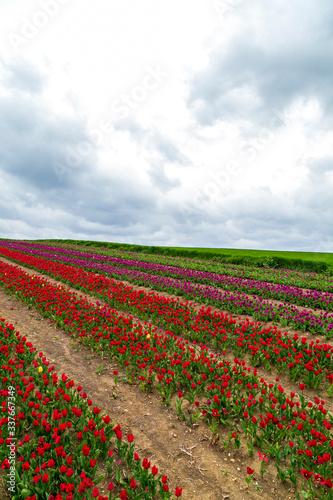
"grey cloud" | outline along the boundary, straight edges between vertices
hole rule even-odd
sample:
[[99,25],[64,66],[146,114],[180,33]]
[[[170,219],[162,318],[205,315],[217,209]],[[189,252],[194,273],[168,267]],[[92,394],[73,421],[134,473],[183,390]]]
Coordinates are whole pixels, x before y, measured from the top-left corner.
[[333,157],[328,157],[317,159],[309,159],[308,162],[307,161],[310,170],[310,174],[312,178],[312,180],[318,180],[319,175],[322,181],[325,176],[328,176],[333,173]]
[[182,186],[181,185],[180,181],[177,179],[172,179],[168,178],[165,172],[165,169],[162,163],[158,162],[154,162],[150,167],[147,172],[154,186],[158,188],[163,192],[167,192],[174,188]]
[[17,58],[9,61],[10,62],[5,62],[0,59],[0,63],[2,67],[3,77],[3,82],[4,86],[10,89],[14,89],[31,94],[40,94],[45,86],[47,79],[46,77],[41,75],[40,71],[33,64],[27,60],[22,58]]
[[186,166],[190,163],[188,158],[184,155],[181,152],[177,145],[155,128],[145,128],[134,119],[132,118],[125,118],[117,121],[114,126],[115,130],[128,132],[133,140],[142,146],[148,147],[152,151],[157,153],[164,160],[171,163],[176,163],[182,166]]
[[[266,5],[255,1],[243,11],[239,6],[239,28],[230,41],[212,51],[207,67],[192,76],[187,103],[202,125],[212,125],[218,120],[248,120],[262,125],[272,117],[272,109],[277,109],[281,112],[299,98],[317,98],[322,105],[326,115],[332,113],[333,97],[332,83],[333,71],[332,61],[333,49],[333,35],[329,24],[333,14],[333,6],[328,2],[323,0],[313,4],[313,8],[306,7],[300,2],[290,3],[273,1]],[[251,8],[260,5],[260,25],[258,25]],[[260,38],[263,25],[271,27],[272,35]],[[326,11],[321,8],[324,4]]]
[[[98,223],[106,227],[128,228],[133,225],[139,224],[143,217],[149,220],[149,215],[156,207],[156,198],[148,187],[141,186],[139,190],[134,182],[125,182],[117,173],[109,180],[102,177],[97,177],[93,178],[92,174],[87,174],[77,179],[77,184],[71,204],[71,209],[75,211],[76,215],[82,214],[85,219],[91,223]],[[82,201],[82,193],[84,193],[84,198]]]
[[[0,98],[0,131],[2,139],[0,146],[0,165],[2,170],[14,177],[18,177],[28,185],[33,185],[45,190],[53,189],[59,182],[55,169],[55,162],[64,164],[66,172],[63,182],[70,185],[76,174],[75,169],[68,168],[66,156],[83,141],[87,141],[87,135],[84,125],[76,119],[64,118],[53,115],[44,101],[38,98],[27,99],[15,92],[8,98]],[[77,156],[77,161],[81,172],[91,168],[84,156]],[[91,143],[91,162],[94,158],[95,148]]]
[[[101,175],[96,168],[98,160],[95,146],[89,142],[85,122],[74,118],[67,118],[57,115],[41,95],[26,95],[16,88],[12,87],[8,96],[0,98],[0,131],[2,138],[0,146],[0,173],[2,184],[2,195],[0,199],[0,233],[4,235],[21,233],[21,237],[37,237],[75,234],[93,236],[105,239],[106,235],[121,235],[143,233],[142,217],[149,228],[148,233],[160,230],[160,223],[153,215],[157,201],[157,195],[152,191],[151,186],[139,186],[135,179],[124,179],[121,170],[123,166],[113,165],[112,174]],[[83,144],[90,147],[90,154],[80,154]],[[54,167],[55,162],[63,169],[59,177]]]
[[[115,123],[115,133],[128,132],[140,151],[140,160],[151,158],[147,181],[133,175],[126,161],[126,151],[120,152],[120,159],[111,155],[109,171],[101,173],[97,148],[92,145],[90,154],[77,158],[78,145],[87,139],[86,121],[75,118],[66,118],[52,111],[42,94],[43,85],[34,85],[28,75],[26,87],[31,89],[24,93],[18,86],[7,87],[11,95],[0,99],[0,172],[2,188],[0,199],[0,237],[21,238],[73,238],[148,244],[205,247],[313,250],[318,241],[333,239],[332,173],[333,159],[330,155],[322,158],[301,158],[308,170],[308,175],[298,190],[290,195],[277,195],[267,188],[250,188],[244,193],[238,192],[236,184],[225,193],[217,203],[211,203],[203,196],[186,202],[186,191],[177,178],[173,179],[166,175],[168,164],[186,167],[188,162],[178,145],[154,127],[144,127],[133,119]],[[245,41],[234,39],[230,47],[213,53],[208,68],[193,78],[189,104],[202,112],[201,125],[205,119],[210,123],[225,116],[231,121],[240,117],[265,122],[267,109],[279,103],[282,109],[300,94],[315,95],[320,88],[329,112],[329,92],[326,88],[326,74],[330,74],[330,68],[323,67],[331,49],[325,48],[315,61],[318,46],[309,59],[306,55],[307,47],[291,45],[289,59],[287,48],[264,47],[248,37]],[[208,162],[211,143],[199,123],[193,129],[201,146],[207,148]],[[61,179],[57,178],[53,165],[55,160],[66,167]],[[70,95],[76,111],[81,111],[74,95]],[[312,76],[307,65],[311,59],[311,68],[317,67],[316,73]],[[75,154],[78,161],[74,167],[67,166],[71,157],[75,164]],[[19,73],[12,67],[12,82]],[[286,75],[284,86],[279,83],[282,74]],[[327,30],[324,35],[327,39],[331,35]],[[233,93],[234,85],[240,94]],[[223,91],[230,97],[225,98]]]
[[155,129],[151,135],[152,143],[165,159],[171,163],[177,163],[183,166],[187,166],[189,164],[189,160],[182,154],[177,146],[172,142]]
[[260,187],[256,188],[252,186],[241,195],[234,189],[227,195],[220,199],[218,203],[209,203],[205,197],[198,197],[188,202],[180,202],[178,207],[173,208],[172,213],[176,224],[183,228],[182,243],[188,246],[195,246],[229,248],[251,248],[277,250],[314,251],[321,248],[330,248],[328,242],[333,241],[333,205],[331,193],[333,192],[332,157],[325,157],[315,160],[309,160],[306,164],[308,168],[308,174],[298,189],[291,194],[275,194],[267,187]]

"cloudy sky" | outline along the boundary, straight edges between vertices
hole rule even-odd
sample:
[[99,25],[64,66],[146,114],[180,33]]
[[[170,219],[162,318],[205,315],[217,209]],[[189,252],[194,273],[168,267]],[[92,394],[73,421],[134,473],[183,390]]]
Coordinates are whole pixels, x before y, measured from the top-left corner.
[[70,238],[159,245],[318,251],[333,251],[333,2],[327,0],[153,0],[0,0],[0,180],[0,238]]

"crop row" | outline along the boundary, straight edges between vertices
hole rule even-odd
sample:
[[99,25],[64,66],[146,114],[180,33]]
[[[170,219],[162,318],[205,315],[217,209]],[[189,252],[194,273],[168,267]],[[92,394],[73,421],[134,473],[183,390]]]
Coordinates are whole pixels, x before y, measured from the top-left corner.
[[64,261],[62,257],[67,256],[71,258],[79,258],[82,267],[89,267],[91,261],[114,266],[127,269],[137,269],[155,275],[174,278],[218,287],[231,291],[239,291],[249,294],[258,295],[263,298],[274,299],[307,307],[323,309],[333,311],[333,294],[316,290],[304,290],[298,287],[284,284],[275,284],[267,282],[249,279],[190,269],[155,263],[145,262],[135,259],[128,259],[102,255],[94,254],[87,252],[66,249],[43,245],[36,245],[24,242],[14,243],[4,242],[2,245],[8,248],[34,254],[43,257]]
[[[160,499],[171,498],[167,476],[160,475],[155,465],[150,470],[150,462],[146,459],[141,460],[139,456],[134,450],[133,434],[129,434],[124,440],[120,425],[113,423],[107,414],[103,415],[83,391],[81,386],[74,387],[75,383],[64,374],[60,378],[41,352],[37,355],[35,347],[1,317],[0,322],[0,393],[2,401],[2,415],[0,421],[0,462],[7,475],[8,489],[14,500],[77,500],[82,498],[104,500],[115,498],[123,500],[132,499],[154,499],[158,488]],[[101,461],[106,465],[108,474],[114,482],[108,481],[109,496],[103,496],[97,486],[106,474],[97,475]],[[114,460],[115,456],[127,471],[125,477]],[[176,488],[177,497],[181,496],[181,488]]]
[[[180,295],[189,300],[195,300],[221,308],[237,314],[251,315],[259,321],[271,321],[284,326],[291,326],[299,330],[323,334],[328,339],[332,338],[333,324],[333,315],[327,312],[318,314],[308,310],[298,310],[296,306],[285,304],[274,305],[260,297],[250,297],[242,292],[234,293],[226,291],[222,292],[214,288],[168,277],[152,275],[138,271],[126,269],[90,261],[86,261],[66,256],[56,258],[50,253],[42,252],[43,259],[55,260],[111,276],[117,279],[124,279],[135,284],[148,286],[155,290],[164,291]],[[24,260],[23,254],[0,246],[0,254],[19,262]]]
[[[144,319],[150,319],[160,326],[173,329],[174,333],[186,334],[199,343],[203,340],[213,343],[215,347],[224,350],[231,349],[235,357],[249,353],[253,364],[257,365],[264,364],[268,369],[270,365],[275,365],[279,373],[283,371],[289,374],[293,382],[301,377],[303,383],[308,387],[319,388],[325,379],[328,386],[329,395],[333,388],[333,368],[332,361],[333,346],[313,341],[309,343],[297,336],[291,337],[284,335],[274,327],[263,328],[261,324],[248,321],[237,322],[223,313],[211,312],[209,307],[206,311],[202,308],[199,313],[188,303],[184,304],[172,298],[161,297],[157,294],[134,290],[104,276],[88,272],[81,269],[22,254],[14,257],[21,262],[84,291],[102,299],[116,308],[124,308]],[[5,278],[4,273],[6,268],[6,264],[0,264],[3,283],[9,282],[9,275]]]
[[[171,395],[180,391],[176,403],[179,416],[184,417],[181,406],[184,397],[199,408],[196,418],[206,418],[215,437],[221,424],[235,431],[228,434],[229,440],[238,448],[241,439],[245,439],[251,454],[254,444],[275,459],[278,474],[281,480],[289,479],[293,483],[297,483],[297,470],[306,478],[313,475],[314,482],[322,485],[321,498],[331,498],[333,485],[330,478],[333,442],[331,433],[333,418],[324,406],[325,402],[316,397],[315,403],[309,402],[301,395],[299,401],[295,400],[295,393],[286,396],[283,386],[277,384],[267,384],[263,378],[259,379],[255,371],[244,367],[243,362],[236,360],[234,365],[209,353],[204,343],[197,350],[186,341],[169,332],[163,333],[150,325],[145,329],[130,316],[125,316],[114,311],[110,307],[94,305],[85,298],[79,298],[74,294],[41,278],[28,275],[14,266],[4,265],[2,269],[2,279],[8,292],[13,293],[27,304],[35,307],[42,314],[61,325],[73,338],[77,337],[92,348],[117,359],[124,368],[129,382],[139,380],[143,390],[151,390],[155,382],[166,405],[170,400]],[[313,487],[310,482],[309,498],[314,498]]]
[[[329,292],[333,292],[333,277],[317,273],[294,271],[288,269],[272,268],[260,268],[248,265],[239,265],[207,260],[194,259],[183,257],[175,257],[153,254],[149,254],[129,251],[116,249],[109,249],[100,247],[92,249],[88,247],[83,247],[85,252],[122,258],[128,258],[148,262],[198,270],[227,275],[289,285],[294,285],[303,288],[323,290]],[[52,241],[53,246],[68,248],[76,250],[82,250],[82,245],[56,243]],[[28,243],[31,245],[40,245],[40,243]]]

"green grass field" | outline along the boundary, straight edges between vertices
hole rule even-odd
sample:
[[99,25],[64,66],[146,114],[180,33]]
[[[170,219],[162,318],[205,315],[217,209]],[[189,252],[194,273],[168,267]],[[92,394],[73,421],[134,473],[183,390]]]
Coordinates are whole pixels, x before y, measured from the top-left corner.
[[220,254],[234,256],[247,256],[259,258],[266,257],[282,257],[288,259],[294,259],[309,260],[319,262],[324,262],[333,267],[333,253],[306,252],[288,251],[253,250],[238,249],[216,248],[175,247],[174,247],[161,247],[164,248],[169,248],[176,251],[185,251],[183,250],[202,252],[216,254]]

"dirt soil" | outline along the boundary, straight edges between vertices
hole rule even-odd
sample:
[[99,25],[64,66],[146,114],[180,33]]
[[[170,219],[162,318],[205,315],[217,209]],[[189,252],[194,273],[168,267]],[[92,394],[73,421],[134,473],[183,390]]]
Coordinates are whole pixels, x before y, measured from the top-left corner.
[[[155,388],[151,394],[143,393],[139,385],[131,385],[125,382],[122,371],[116,362],[90,353],[90,349],[78,344],[74,345],[73,340],[66,332],[51,324],[34,309],[29,309],[17,299],[10,297],[1,287],[0,292],[0,317],[3,317],[32,342],[34,346],[46,356],[59,374],[65,373],[84,388],[95,404],[121,424],[124,433],[134,433],[136,450],[142,458],[146,457],[159,468],[160,472],[169,476],[172,490],[177,486],[183,487],[182,500],[203,500],[282,499],[291,500],[295,498],[295,492],[289,484],[281,484],[277,479],[276,469],[273,464],[267,464],[268,471],[262,480],[259,473],[260,465],[257,455],[250,457],[246,448],[243,444],[240,449],[227,452],[219,442],[213,446],[211,433],[204,422],[199,421],[199,425],[191,427],[177,418],[173,400],[169,408],[165,408],[160,401],[160,395]],[[255,469],[255,481],[248,489],[245,481],[247,465]],[[112,371],[119,370],[119,383],[115,386]],[[42,275],[20,265],[26,272],[37,275]],[[0,498],[7,498],[4,486],[0,493]],[[101,373],[95,374],[102,362],[104,367]],[[220,433],[227,435],[228,430],[221,428]],[[256,481],[262,489],[256,490]],[[49,281],[58,282],[45,276]],[[263,370],[266,380],[268,373]],[[83,293],[75,291],[79,297]],[[88,297],[95,302],[94,297]]]

